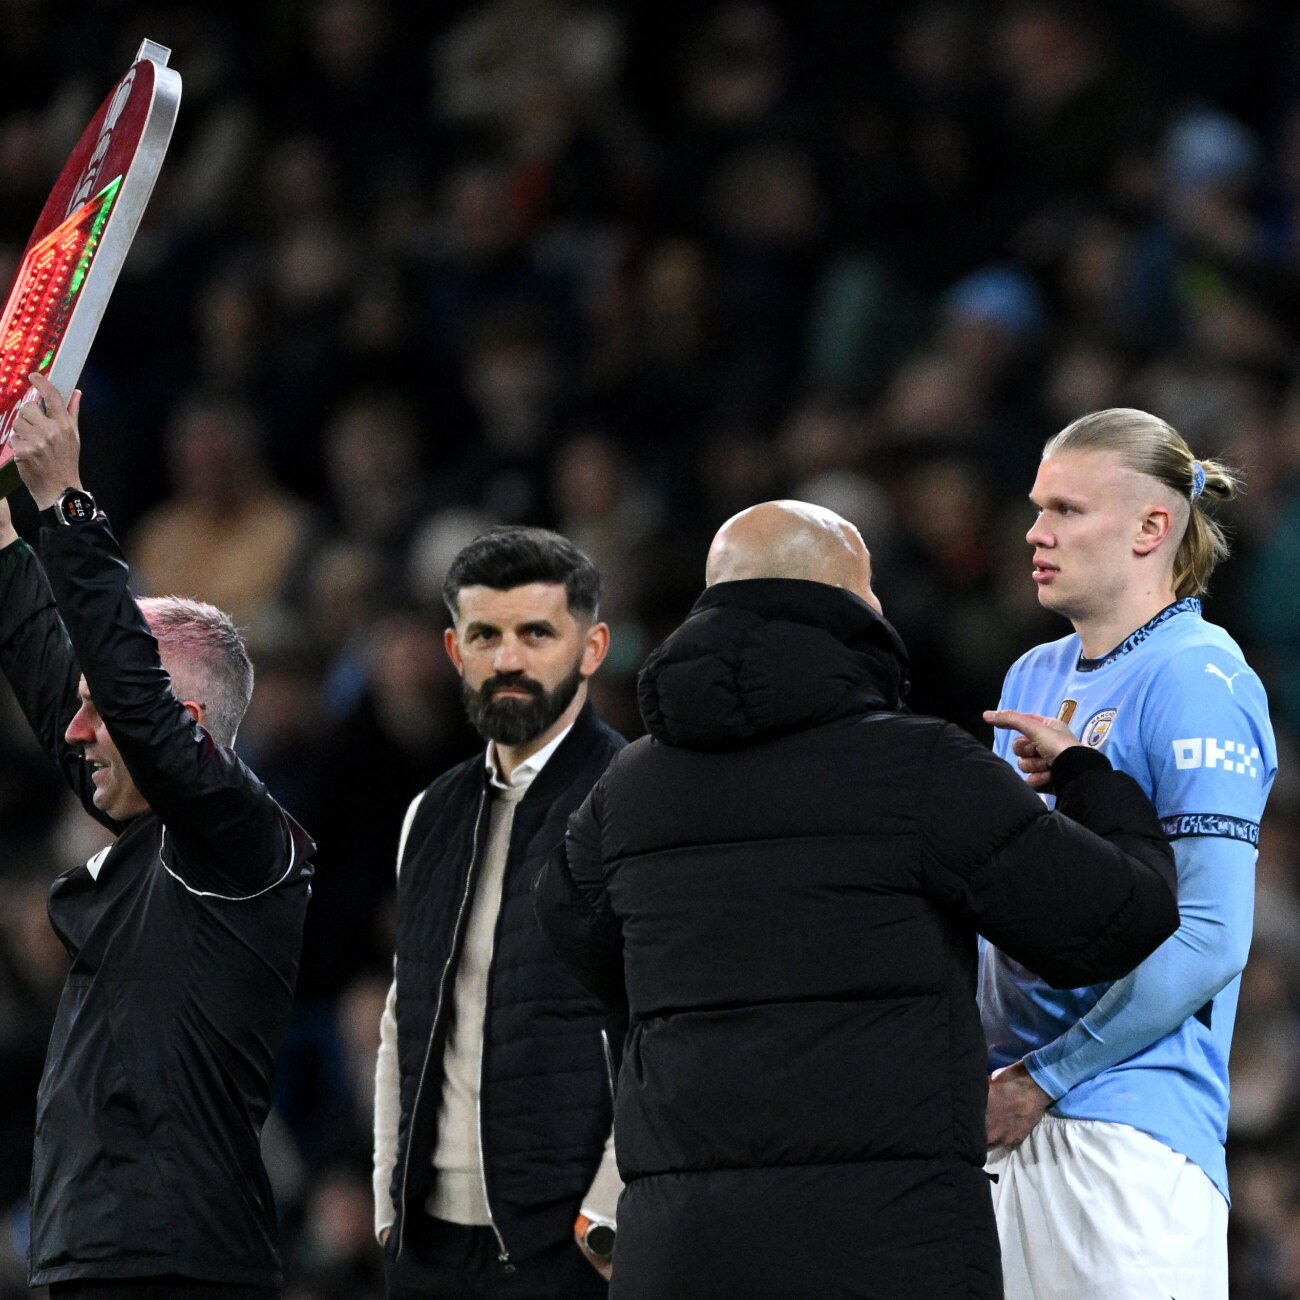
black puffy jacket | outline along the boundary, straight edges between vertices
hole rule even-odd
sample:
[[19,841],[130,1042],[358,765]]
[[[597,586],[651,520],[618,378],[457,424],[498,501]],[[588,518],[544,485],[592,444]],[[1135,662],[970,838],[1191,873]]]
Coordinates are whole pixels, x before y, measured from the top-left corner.
[[649,660],[641,679],[641,709],[652,735],[623,750],[577,815],[537,887],[542,926],[586,984],[631,1015],[616,1104],[615,1141],[624,1178],[612,1295],[621,1299],[866,1297],[891,1300],[1001,1296],[998,1248],[984,1163],[985,1050],[974,998],[977,930],[1049,980],[1067,987],[1120,976],[1176,928],[1172,855],[1138,786],[1091,751],[1072,749],[1054,767],[1062,811],[1052,814],[1008,766],[955,726],[900,710],[905,653],[892,628],[855,595],[818,583],[769,580],[721,584],[706,591],[685,624]]

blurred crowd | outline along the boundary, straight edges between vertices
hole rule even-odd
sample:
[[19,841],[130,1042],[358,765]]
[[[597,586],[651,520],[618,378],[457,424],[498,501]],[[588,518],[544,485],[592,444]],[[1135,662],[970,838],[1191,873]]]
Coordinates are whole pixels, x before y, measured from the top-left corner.
[[[320,843],[298,998],[265,1144],[282,1211],[287,1300],[373,1300],[383,1294],[368,1184],[373,1059],[390,968],[394,855],[402,812],[415,792],[475,747],[442,646],[441,577],[452,554],[489,523],[528,522],[560,529],[602,570],[614,646],[593,695],[608,722],[635,736],[637,666],[699,594],[708,537],[736,509],[778,495],[822,502],[859,524],[874,554],[878,595],[912,651],[914,709],[946,715],[980,734],[1006,668],[1024,648],[1068,630],[1037,607],[1023,536],[1043,439],[1086,410],[1132,404],[1166,417],[1199,452],[1241,467],[1250,491],[1229,513],[1236,555],[1218,574],[1206,612],[1236,635],[1269,687],[1283,760],[1259,852],[1257,937],[1244,981],[1233,1063],[1231,1252],[1236,1300],[1300,1298],[1300,379],[1300,18],[1290,0],[1132,0],[1082,5],[1040,0],[807,0],[798,6],[751,0],[443,0],[266,0],[254,7],[88,0],[0,0],[0,278],[7,282],[68,149],[146,36],[170,47],[185,87],[172,149],[83,376],[83,477],[126,542],[140,590],[181,592],[223,605],[247,631],[259,679],[239,750]],[[49,880],[103,843],[44,766],[6,694],[0,694],[0,1300],[20,1296],[34,1094],[66,958],[43,916]]]

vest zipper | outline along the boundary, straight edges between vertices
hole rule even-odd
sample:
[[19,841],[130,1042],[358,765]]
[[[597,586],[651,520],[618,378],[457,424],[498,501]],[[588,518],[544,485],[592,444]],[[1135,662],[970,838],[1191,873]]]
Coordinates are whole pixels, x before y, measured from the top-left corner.
[[480,1083],[479,1096],[476,1102],[476,1118],[480,1143],[480,1170],[484,1200],[489,1216],[489,1224],[497,1241],[499,1249],[497,1258],[505,1273],[514,1273],[515,1269],[503,1238],[497,1226],[492,1210],[488,1193],[486,1166],[486,1153],[483,1136],[481,1095],[482,1097],[482,1061],[480,1067]]
[[[488,1048],[488,1016],[491,999],[492,979],[492,963],[506,899],[511,844],[507,843],[506,863],[503,872],[501,897],[493,928],[492,945],[489,951],[483,1014],[478,1095],[476,1099],[476,1118],[480,1150],[480,1169],[484,1202],[488,1212],[489,1222],[499,1247],[498,1260],[506,1274],[516,1272],[503,1238],[497,1226],[492,1209],[488,1190],[486,1146],[482,1121],[482,1098],[486,1056]],[[513,841],[514,822],[512,818],[510,842]]]
[[[411,1125],[414,1125],[425,1084],[446,990],[448,973],[458,950],[458,941],[467,912],[474,882],[483,812],[487,801],[487,793],[485,789],[481,794],[476,818],[465,887],[453,932],[449,953],[439,980],[437,1003],[411,1114]],[[404,1232],[407,1214],[407,1195],[412,1147],[411,1134],[409,1130],[403,1167],[398,1239],[395,1257],[400,1256],[404,1242]]]

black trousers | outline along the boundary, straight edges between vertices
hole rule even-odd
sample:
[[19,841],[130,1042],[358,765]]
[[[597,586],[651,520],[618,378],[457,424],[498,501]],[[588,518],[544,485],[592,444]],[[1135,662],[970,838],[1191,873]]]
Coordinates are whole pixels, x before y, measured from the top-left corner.
[[130,1279],[95,1280],[74,1280],[52,1283],[49,1288],[50,1300],[170,1300],[171,1296],[183,1300],[281,1300],[281,1288],[219,1283],[181,1277],[176,1274]]
[[515,1264],[501,1265],[497,1240],[492,1228],[454,1225],[421,1213],[406,1224],[401,1259],[385,1258],[389,1300],[606,1300],[608,1287],[571,1238]]

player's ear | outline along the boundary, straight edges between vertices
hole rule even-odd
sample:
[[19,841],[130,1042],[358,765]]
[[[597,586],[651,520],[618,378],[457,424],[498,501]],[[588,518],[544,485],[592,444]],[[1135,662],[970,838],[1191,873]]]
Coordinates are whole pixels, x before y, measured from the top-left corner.
[[1172,530],[1173,522],[1172,511],[1167,507],[1159,504],[1148,506],[1141,517],[1134,541],[1135,554],[1146,555],[1156,550],[1169,536]]

